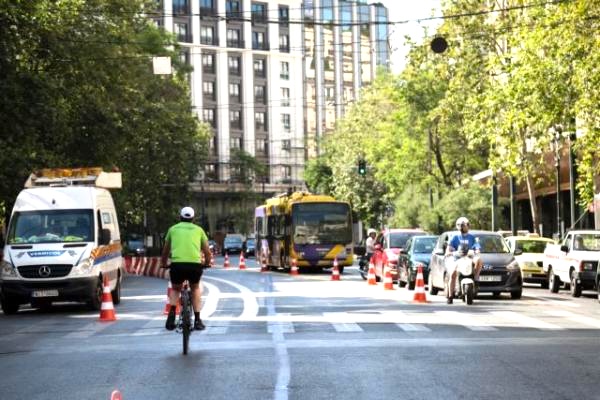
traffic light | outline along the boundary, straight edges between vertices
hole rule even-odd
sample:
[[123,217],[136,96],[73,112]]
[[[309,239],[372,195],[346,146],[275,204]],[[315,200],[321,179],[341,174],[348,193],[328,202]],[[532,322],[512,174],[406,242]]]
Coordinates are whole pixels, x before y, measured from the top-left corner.
[[358,162],[358,174],[362,176],[366,175],[366,162],[364,159],[360,159]]

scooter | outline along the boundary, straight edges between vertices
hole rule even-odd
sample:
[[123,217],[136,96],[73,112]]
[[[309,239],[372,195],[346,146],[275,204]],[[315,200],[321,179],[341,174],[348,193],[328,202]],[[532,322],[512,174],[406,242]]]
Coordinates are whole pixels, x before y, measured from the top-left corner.
[[[455,261],[456,265],[456,282],[454,290],[453,297],[461,299],[469,305],[473,305],[473,300],[477,293],[477,288],[474,277],[474,263],[473,261],[474,253],[473,249],[466,252],[458,252],[458,259]],[[449,288],[449,282],[446,282],[446,291],[448,294]]]
[[457,286],[458,291],[457,296],[469,305],[472,305],[477,291],[474,275],[474,263],[473,261],[474,251],[469,249],[468,253],[457,260],[457,280],[459,284]]
[[359,261],[359,270],[360,274],[364,281],[368,279],[368,270],[369,258],[366,254],[362,256],[361,257]]

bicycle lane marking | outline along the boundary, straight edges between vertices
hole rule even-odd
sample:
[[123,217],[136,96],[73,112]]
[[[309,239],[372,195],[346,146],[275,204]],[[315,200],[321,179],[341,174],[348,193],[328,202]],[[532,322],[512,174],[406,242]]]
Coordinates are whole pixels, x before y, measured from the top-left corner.
[[239,291],[244,305],[242,313],[237,319],[244,319],[255,318],[258,314],[259,310],[259,306],[255,294],[251,290],[244,286],[234,282],[227,280],[219,278],[211,277],[204,277],[204,279],[212,280],[224,283],[231,286],[235,288]]
[[[288,388],[290,380],[290,361],[287,346],[284,335],[284,325],[279,321],[268,321],[268,328],[271,333],[278,360],[278,366],[277,379],[274,394],[274,400],[288,400]],[[275,298],[269,297],[265,300],[267,308],[267,313],[269,317],[277,317],[277,313],[275,307]],[[264,277],[264,290],[267,292],[273,292],[272,274],[269,274]]]
[[[203,305],[201,311],[201,319],[207,319],[217,311],[218,304],[222,293],[216,285],[211,284],[207,282],[203,279],[202,283],[209,292],[207,296],[205,296]],[[211,335],[224,334],[227,332],[230,321],[220,321],[220,326],[214,326],[213,324],[209,324],[206,328],[205,333]]]

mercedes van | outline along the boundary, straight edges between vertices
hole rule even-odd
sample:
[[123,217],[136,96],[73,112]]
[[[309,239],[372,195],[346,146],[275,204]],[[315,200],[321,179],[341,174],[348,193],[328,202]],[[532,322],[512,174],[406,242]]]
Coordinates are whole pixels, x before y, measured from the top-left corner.
[[94,311],[101,308],[103,288],[103,281],[107,278],[115,305],[120,302],[121,281],[124,272],[118,221],[113,199],[108,189],[121,188],[121,174],[117,172],[106,173],[99,168],[84,168],[80,169],[45,169],[31,175],[15,201],[7,231],[3,260],[0,266],[0,303],[5,314],[15,314],[22,304],[30,304],[35,308],[49,307],[53,302],[62,301],[86,302]]

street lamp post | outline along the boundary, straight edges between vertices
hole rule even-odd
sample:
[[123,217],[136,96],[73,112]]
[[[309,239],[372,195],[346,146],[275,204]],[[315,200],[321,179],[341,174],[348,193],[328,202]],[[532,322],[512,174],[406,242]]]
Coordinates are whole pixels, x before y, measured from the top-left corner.
[[561,233],[561,213],[560,206],[561,208],[560,193],[560,139],[562,132],[562,126],[557,126],[554,131],[554,135],[553,142],[555,163],[556,175],[556,207],[557,229],[557,234],[560,239]]

